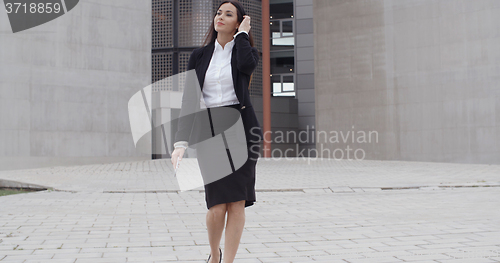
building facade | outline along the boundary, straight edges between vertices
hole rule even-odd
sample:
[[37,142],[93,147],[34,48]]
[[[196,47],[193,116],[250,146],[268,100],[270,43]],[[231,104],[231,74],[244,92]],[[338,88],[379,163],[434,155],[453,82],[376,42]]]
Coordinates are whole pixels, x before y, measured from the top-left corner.
[[339,158],[350,152],[352,159],[355,150],[360,159],[364,153],[366,159],[500,164],[500,89],[498,80],[500,76],[500,1],[452,0],[412,1],[408,0],[356,1],[315,0],[314,5],[314,30],[316,121],[317,133],[323,132],[316,142],[317,151]]
[[118,1],[80,1],[72,10],[52,21],[24,31],[12,33],[6,12],[0,12],[0,114],[0,170],[24,169],[49,166],[115,162],[142,159],[150,159],[150,155],[145,155],[136,151],[130,130],[127,102],[135,92],[151,83],[151,1],[122,0]]

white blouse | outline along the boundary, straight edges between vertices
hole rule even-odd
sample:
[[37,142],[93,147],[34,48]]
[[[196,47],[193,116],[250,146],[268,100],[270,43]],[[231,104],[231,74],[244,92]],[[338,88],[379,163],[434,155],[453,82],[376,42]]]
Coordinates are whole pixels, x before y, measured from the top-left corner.
[[244,32],[248,34],[246,31],[239,31],[233,38],[231,41],[225,44],[224,49],[220,44],[216,38],[215,42],[215,46],[209,66],[206,73],[202,91],[204,97],[200,99],[200,108],[213,107],[218,107],[228,105],[237,104],[239,103],[234,90],[231,60],[232,50],[235,44],[234,39],[238,34]]
[[[202,90],[203,96],[200,100],[200,108],[225,106],[226,105],[238,104],[239,102],[235,93],[232,75],[231,57],[234,44],[234,40],[238,34],[243,33],[249,34],[245,31],[240,31],[234,35],[232,40],[226,44],[224,48],[220,45],[216,38],[215,42],[215,46],[209,66],[207,70]],[[189,142],[185,141],[179,141],[174,144],[175,148],[180,147],[187,148]]]

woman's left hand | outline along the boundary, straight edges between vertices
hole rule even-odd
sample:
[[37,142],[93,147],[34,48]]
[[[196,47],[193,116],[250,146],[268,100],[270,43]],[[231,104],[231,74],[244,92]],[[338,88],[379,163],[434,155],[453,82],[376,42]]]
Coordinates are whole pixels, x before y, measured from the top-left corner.
[[244,19],[243,20],[240,24],[238,30],[238,32],[243,31],[249,32],[251,28],[250,23],[250,16],[246,15],[244,15]]

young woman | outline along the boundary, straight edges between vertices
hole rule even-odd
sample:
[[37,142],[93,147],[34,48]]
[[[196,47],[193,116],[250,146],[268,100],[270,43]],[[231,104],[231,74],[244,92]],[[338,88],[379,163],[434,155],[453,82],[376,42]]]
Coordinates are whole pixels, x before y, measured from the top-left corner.
[[[208,258],[207,263],[222,262],[223,257],[225,263],[232,263],[237,253],[245,222],[245,208],[253,205],[255,201],[255,168],[260,150],[260,142],[263,137],[262,132],[251,103],[248,89],[252,73],[258,64],[259,56],[257,49],[253,45],[253,39],[250,33],[250,17],[246,14],[242,5],[236,0],[222,2],[219,6],[208,31],[204,46],[193,51],[188,62],[188,71],[195,68],[205,105],[209,109],[221,107],[228,107],[238,110],[244,127],[248,157],[241,167],[233,167],[232,173],[226,176],[221,174],[221,179],[205,184],[205,195],[208,211],[206,217],[206,221],[211,252]],[[171,161],[175,168],[177,160],[181,160],[189,140],[191,144],[192,128],[196,118],[180,118],[178,125],[178,130],[175,136],[175,149],[172,153]],[[202,165],[203,159],[208,157],[200,154],[197,147],[197,157],[204,180],[206,182]],[[225,225],[225,244],[223,256],[220,247],[220,242]],[[182,108],[189,99],[189,92],[184,90]],[[240,135],[227,134],[227,141]],[[226,143],[228,157],[221,154],[220,158],[229,158],[229,149]],[[227,226],[225,223],[227,212]]]

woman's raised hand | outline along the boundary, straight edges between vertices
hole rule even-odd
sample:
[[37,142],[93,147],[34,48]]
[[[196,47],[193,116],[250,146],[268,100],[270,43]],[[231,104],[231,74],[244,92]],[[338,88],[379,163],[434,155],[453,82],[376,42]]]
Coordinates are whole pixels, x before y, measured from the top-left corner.
[[249,32],[251,28],[250,23],[250,16],[246,15],[244,15],[244,19],[243,20],[240,24],[238,30],[238,32],[243,31]]

